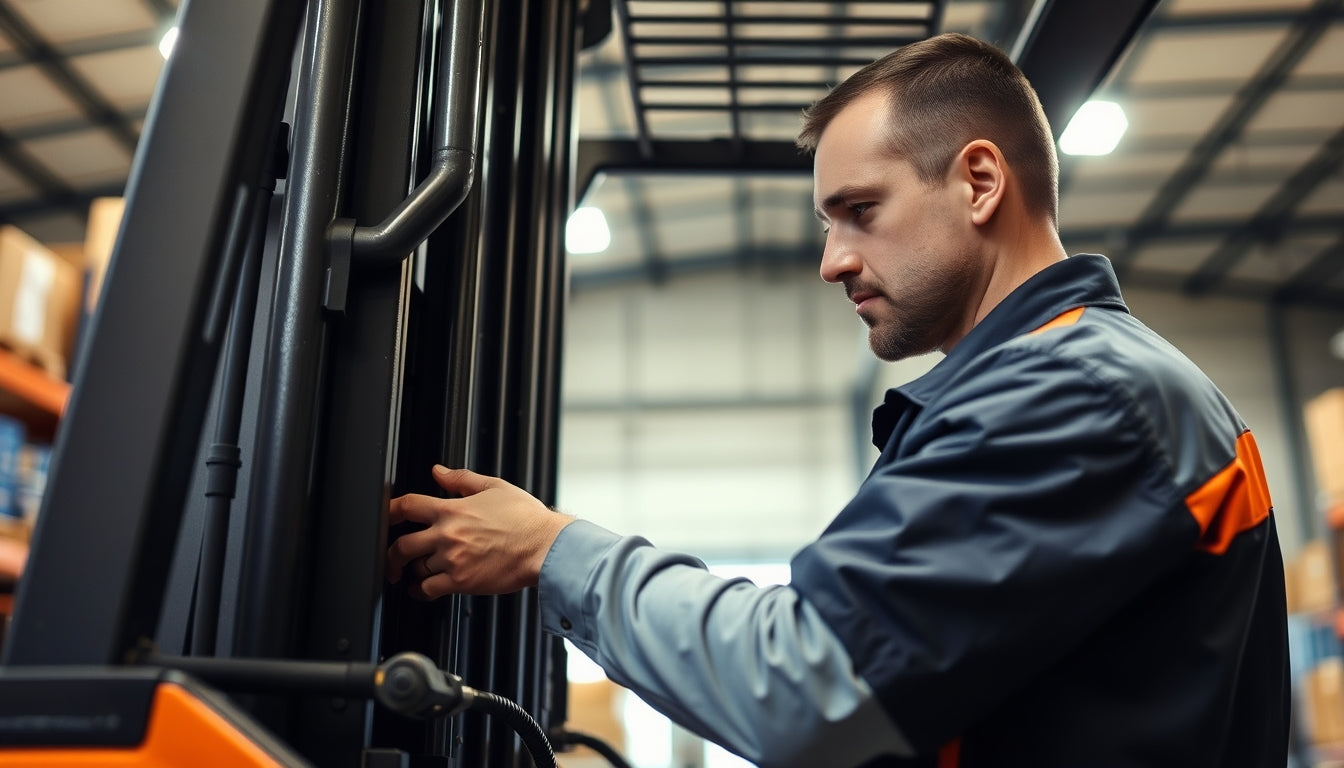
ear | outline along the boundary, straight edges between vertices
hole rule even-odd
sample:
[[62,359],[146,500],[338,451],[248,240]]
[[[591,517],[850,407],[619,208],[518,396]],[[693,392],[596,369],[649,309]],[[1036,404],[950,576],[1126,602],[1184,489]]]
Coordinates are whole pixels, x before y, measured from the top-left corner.
[[988,140],[978,139],[967,144],[958,155],[955,164],[960,179],[970,190],[969,202],[972,222],[977,225],[983,225],[989,222],[1002,202],[1008,182],[1008,171],[1006,161],[998,147]]

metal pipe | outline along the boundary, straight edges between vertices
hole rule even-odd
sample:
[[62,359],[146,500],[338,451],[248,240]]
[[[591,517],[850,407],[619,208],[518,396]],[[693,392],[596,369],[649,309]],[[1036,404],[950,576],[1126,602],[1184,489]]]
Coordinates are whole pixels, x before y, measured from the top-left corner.
[[312,695],[321,694],[373,698],[376,692],[378,666],[365,662],[325,662],[264,659],[208,658],[149,655],[141,661],[145,664],[178,670],[222,689],[263,693],[275,693],[291,695]]
[[231,504],[235,496],[241,455],[238,443],[254,319],[267,224],[274,186],[273,179],[268,188],[254,190],[251,196],[247,222],[248,233],[226,341],[223,381],[219,394],[219,406],[214,440],[207,457],[206,507],[198,570],[191,647],[193,655],[207,656],[214,655],[218,625],[221,589]]
[[438,109],[433,124],[433,140],[436,148],[430,173],[381,223],[371,226],[356,226],[351,222],[341,222],[331,230],[333,240],[349,238],[351,255],[356,260],[399,261],[428,236],[461,204],[472,186],[478,145],[478,114],[481,97],[481,61],[484,6],[482,0],[455,0],[446,4],[436,77]]
[[238,598],[234,655],[283,657],[289,655],[294,631],[296,588],[304,556],[312,454],[318,432],[315,392],[319,392],[326,331],[320,297],[326,258],[326,234],[340,200],[355,33],[358,20],[359,0],[318,0],[309,7],[299,79],[292,155],[283,211],[276,291],[265,355],[257,422],[258,433]]

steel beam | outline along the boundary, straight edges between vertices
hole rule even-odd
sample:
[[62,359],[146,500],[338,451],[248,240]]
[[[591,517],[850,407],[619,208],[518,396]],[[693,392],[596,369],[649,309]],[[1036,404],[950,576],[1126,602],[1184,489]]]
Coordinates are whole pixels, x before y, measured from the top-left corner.
[[1122,278],[1144,243],[1169,225],[1171,215],[1202,180],[1224,150],[1240,137],[1245,128],[1275,92],[1286,82],[1292,71],[1330,27],[1329,21],[1339,13],[1344,0],[1317,0],[1298,20],[1284,39],[1255,74],[1239,92],[1233,103],[1186,156],[1182,163],[1161,187],[1126,234],[1126,246],[1111,256],[1117,272]]
[[[60,44],[56,51],[62,57],[67,59],[76,57],[134,49],[158,44],[161,38],[162,30],[150,29],[116,33],[80,39]],[[34,63],[21,52],[15,51],[0,55],[0,71],[22,66],[29,66]]]
[[1112,0],[1103,4],[1084,0],[1038,0],[1033,11],[1010,51],[1010,55],[1035,87],[1056,137],[1061,133],[1071,117],[1109,73],[1157,4],[1159,0]]
[[1255,243],[1281,238],[1288,230],[1288,222],[1299,205],[1323,183],[1335,176],[1344,162],[1344,129],[1341,129],[1292,175],[1276,191],[1248,221],[1227,234],[1219,248],[1198,267],[1185,283],[1185,292],[1196,295],[1206,293],[1230,272]]
[[95,123],[106,126],[116,140],[133,153],[138,143],[139,134],[111,103],[69,65],[68,61],[45,40],[12,8],[7,0],[0,0],[0,30],[24,56],[40,68]]
[[[1300,303],[1312,297],[1319,297],[1327,293],[1321,288],[1334,280],[1344,269],[1344,232],[1338,239],[1317,253],[1313,258],[1276,292],[1274,297],[1277,303],[1286,304]],[[1336,216],[1336,228],[1340,223]]]
[[629,140],[581,140],[579,141],[576,177],[580,199],[598,172],[646,172],[702,174],[763,173],[812,174],[812,159],[798,150],[791,141],[743,141],[737,148],[727,139],[650,142],[651,154],[646,156],[636,142]]

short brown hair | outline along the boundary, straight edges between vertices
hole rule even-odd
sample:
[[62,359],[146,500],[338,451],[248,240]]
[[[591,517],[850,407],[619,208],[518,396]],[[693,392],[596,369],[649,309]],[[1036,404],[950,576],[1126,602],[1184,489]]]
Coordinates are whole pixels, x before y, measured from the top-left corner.
[[805,111],[797,146],[813,154],[825,128],[844,107],[875,89],[884,89],[890,96],[893,129],[889,141],[893,154],[909,160],[922,180],[932,183],[941,178],[958,152],[970,141],[983,138],[996,143],[1020,180],[1027,209],[1057,223],[1058,197],[1058,164],[1052,133],[1037,94],[1023,74],[1000,49],[966,35],[949,33],[906,45],[857,71]]

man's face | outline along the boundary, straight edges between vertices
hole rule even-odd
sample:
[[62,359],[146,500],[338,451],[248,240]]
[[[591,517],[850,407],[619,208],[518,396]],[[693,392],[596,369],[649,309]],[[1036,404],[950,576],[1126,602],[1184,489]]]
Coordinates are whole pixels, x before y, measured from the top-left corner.
[[877,357],[891,361],[940,349],[946,351],[968,330],[986,279],[967,211],[970,190],[951,174],[931,185],[919,179],[909,162],[893,157],[886,143],[889,109],[884,95],[862,96],[837,114],[823,131],[814,157],[814,206],[827,232],[820,274],[827,282],[843,284],[860,317],[869,327],[869,343]]

